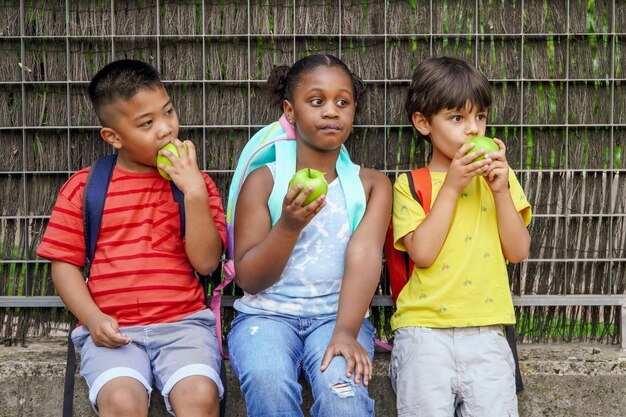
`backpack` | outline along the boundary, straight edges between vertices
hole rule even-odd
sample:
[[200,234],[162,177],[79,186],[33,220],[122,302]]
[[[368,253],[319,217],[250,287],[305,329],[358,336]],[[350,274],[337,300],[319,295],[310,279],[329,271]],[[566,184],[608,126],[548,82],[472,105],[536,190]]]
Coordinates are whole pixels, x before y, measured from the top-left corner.
[[[234,259],[234,224],[237,199],[246,178],[251,172],[272,162],[276,162],[276,170],[273,189],[268,200],[268,205],[273,225],[279,220],[282,210],[282,202],[287,191],[289,182],[296,170],[296,132],[293,126],[288,122],[284,114],[279,120],[266,126],[252,136],[241,152],[234,172],[229,190],[226,212],[227,245],[226,260],[223,265],[223,281],[214,289],[211,301],[211,308],[214,312],[219,311],[221,302],[221,291],[235,278]],[[357,166],[352,163],[346,148],[342,146],[336,165],[339,179],[346,199],[351,231],[355,230],[364,214],[366,204],[365,193],[358,172]],[[222,338],[221,323],[218,318],[216,330],[220,347],[222,346]]]
[[[398,250],[394,247],[393,223],[390,221],[385,240],[385,250],[387,274],[394,303],[412,275],[414,265],[407,252]],[[412,197],[423,207],[426,216],[428,214],[431,205],[432,185],[429,171],[427,167],[411,170],[407,175],[409,187]]]
[[[385,250],[387,273],[392,295],[395,302],[410,278],[413,272],[414,265],[407,252],[396,249],[394,245],[393,226],[391,221],[386,234],[385,246]],[[424,167],[412,170],[406,174],[410,191],[413,197],[422,207],[427,216],[431,207],[432,189],[432,185],[430,173],[427,167]],[[515,373],[516,391],[522,391],[524,388],[519,366],[517,351],[515,325],[504,325],[504,332],[513,355],[515,363]],[[390,351],[391,345],[382,343],[378,345]]]
[[[113,154],[100,158],[93,163],[87,177],[83,197],[83,219],[86,257],[83,269],[83,275],[86,281],[89,276],[99,234],[106,197],[110,180],[116,163],[117,155]],[[68,339],[68,345],[64,392],[63,417],[71,417],[73,413],[73,399],[75,370],[76,366],[75,349],[70,332]],[[184,193],[170,180],[173,197],[179,208],[180,223],[181,227],[180,234],[181,238],[185,236],[185,218]],[[227,383],[225,365],[223,360],[220,375],[224,389],[224,394],[220,403],[220,415],[225,416],[226,392]],[[207,304],[206,291],[208,284],[215,282],[215,277],[211,275],[204,276],[196,273],[205,290],[205,304]],[[73,317],[71,328],[76,321]],[[220,316],[216,315],[216,320]]]

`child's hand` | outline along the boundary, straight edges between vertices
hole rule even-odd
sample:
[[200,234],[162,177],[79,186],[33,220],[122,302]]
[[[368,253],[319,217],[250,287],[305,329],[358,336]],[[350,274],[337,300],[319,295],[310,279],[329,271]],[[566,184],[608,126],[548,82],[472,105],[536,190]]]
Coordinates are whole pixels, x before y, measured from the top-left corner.
[[302,184],[298,184],[287,192],[283,201],[282,214],[280,219],[286,227],[295,230],[302,230],[311,220],[326,204],[326,195],[322,194],[315,200],[302,208],[302,204],[313,191],[311,187],[302,191]]
[[456,153],[453,158],[448,169],[444,182],[444,186],[451,187],[459,195],[468,185],[474,176],[484,173],[492,161],[486,154],[484,159],[476,162],[475,159],[484,153],[484,150],[478,150],[465,154],[472,148],[473,144],[464,144]]
[[364,386],[367,386],[372,376],[372,363],[369,355],[357,340],[353,337],[347,334],[341,334],[334,333],[328,345],[322,360],[320,371],[323,372],[327,369],[333,357],[341,355],[346,359],[346,377],[351,379],[354,373],[354,383],[357,384],[363,381]]
[[103,313],[99,313],[83,324],[89,329],[92,340],[96,346],[112,348],[116,348],[127,344],[131,342],[130,338],[120,333],[118,324],[116,320],[110,316]]
[[500,139],[494,138],[494,141],[499,145],[499,150],[488,154],[489,159],[493,162],[488,165],[486,170],[483,175],[486,181],[493,193],[508,192],[508,174],[509,168],[505,153],[506,149],[505,145]]
[[158,154],[168,157],[172,164],[172,166],[161,164],[158,166],[170,176],[178,188],[186,195],[196,192],[206,194],[206,188],[204,180],[197,164],[197,159],[195,147],[191,141],[187,140],[184,143],[175,137],[170,140],[178,148],[179,158],[167,150],[160,150]]

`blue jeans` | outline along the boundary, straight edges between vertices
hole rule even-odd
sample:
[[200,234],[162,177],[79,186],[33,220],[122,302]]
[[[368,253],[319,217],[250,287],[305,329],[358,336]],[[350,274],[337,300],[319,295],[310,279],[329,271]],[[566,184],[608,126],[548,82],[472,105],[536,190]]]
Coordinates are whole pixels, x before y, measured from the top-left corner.
[[[302,319],[284,316],[268,315],[252,315],[239,313],[232,324],[232,330],[227,337],[232,369],[240,382],[249,417],[301,417],[302,388],[298,381],[303,375],[311,386],[314,402],[311,412],[312,417],[361,417],[374,416],[374,402],[369,396],[366,387],[361,383],[357,384],[351,379],[346,377],[346,362],[343,356],[335,356],[324,373],[320,371],[322,359],[335,327],[336,316]],[[374,329],[368,319],[364,319],[357,340],[373,359],[374,349]]]

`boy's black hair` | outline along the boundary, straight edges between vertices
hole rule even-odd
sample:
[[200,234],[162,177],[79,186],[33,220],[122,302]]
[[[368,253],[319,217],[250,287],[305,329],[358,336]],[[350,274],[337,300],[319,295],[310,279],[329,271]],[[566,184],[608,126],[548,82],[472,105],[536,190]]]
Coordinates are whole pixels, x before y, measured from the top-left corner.
[[139,91],[143,89],[150,89],[155,90],[162,85],[159,72],[153,66],[141,61],[129,59],[122,59],[107,64],[96,73],[90,82],[88,90],[89,96],[95,111],[102,125],[107,126],[111,121],[109,115],[104,110],[105,107],[120,99],[127,100],[133,97]]
[[[492,99],[491,86],[487,78],[474,66],[464,59],[444,56],[445,57],[432,57],[423,61],[414,72],[411,84],[408,91],[405,107],[409,120],[412,121],[412,115],[416,112],[422,113],[427,119],[444,109],[463,109],[468,101],[480,111],[486,111],[491,107]],[[429,142],[429,138],[424,138]]]
[[353,90],[354,98],[358,111],[359,107],[359,102],[365,91],[365,86],[361,78],[352,72],[343,61],[334,56],[325,54],[313,54],[300,59],[291,66],[278,66],[273,68],[267,81],[267,87],[274,96],[275,102],[282,110],[282,104],[284,100],[288,100],[293,103],[293,92],[300,82],[303,75],[311,72],[320,66],[333,67],[339,67],[350,77]]

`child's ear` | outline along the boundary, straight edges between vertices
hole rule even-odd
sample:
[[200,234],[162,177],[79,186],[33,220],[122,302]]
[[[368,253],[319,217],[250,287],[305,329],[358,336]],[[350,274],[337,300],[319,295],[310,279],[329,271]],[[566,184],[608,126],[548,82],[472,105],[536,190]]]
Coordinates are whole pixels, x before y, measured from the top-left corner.
[[430,124],[428,118],[419,112],[415,112],[412,116],[412,122],[414,126],[418,131],[421,134],[426,137],[430,134]]
[[100,131],[100,135],[105,141],[111,145],[116,149],[121,149],[122,143],[119,136],[115,130],[111,128],[107,127],[103,127]]
[[293,105],[286,98],[283,102],[283,112],[285,116],[290,124],[294,124],[295,119],[293,109]]

